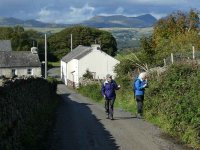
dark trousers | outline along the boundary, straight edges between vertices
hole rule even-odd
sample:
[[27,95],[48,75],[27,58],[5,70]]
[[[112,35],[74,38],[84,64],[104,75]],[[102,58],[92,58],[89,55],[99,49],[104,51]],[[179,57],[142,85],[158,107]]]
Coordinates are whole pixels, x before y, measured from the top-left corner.
[[143,107],[144,95],[136,95],[137,107],[137,113],[142,114],[143,112]]
[[108,117],[112,117],[111,118],[113,117],[114,109],[114,105],[115,99],[111,99],[113,100],[105,100],[105,107],[107,114],[108,112]]

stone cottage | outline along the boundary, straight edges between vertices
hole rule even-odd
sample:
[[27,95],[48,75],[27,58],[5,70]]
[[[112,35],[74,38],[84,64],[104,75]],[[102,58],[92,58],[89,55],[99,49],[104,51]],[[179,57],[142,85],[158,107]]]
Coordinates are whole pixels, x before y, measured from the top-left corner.
[[32,47],[30,51],[12,51],[5,49],[1,49],[0,54],[0,76],[10,77],[17,76],[32,76],[41,77],[41,62],[40,62],[36,47]]

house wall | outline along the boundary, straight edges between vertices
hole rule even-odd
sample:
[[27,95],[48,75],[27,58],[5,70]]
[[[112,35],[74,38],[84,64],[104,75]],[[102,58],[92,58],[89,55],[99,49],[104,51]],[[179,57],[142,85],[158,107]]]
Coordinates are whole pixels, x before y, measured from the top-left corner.
[[115,65],[119,63],[121,63],[120,62],[104,52],[103,52],[99,50],[93,50],[93,51],[85,56],[79,60],[79,65],[78,63],[79,69],[79,71],[78,78],[82,77],[84,73],[85,73],[88,68],[90,72],[94,72],[96,80],[97,79],[104,79],[106,75],[108,73],[114,76],[115,76],[114,69]]
[[[19,67],[21,68],[0,68],[0,76],[2,76],[2,75],[6,77],[12,77],[12,69],[16,69],[16,75],[19,76],[36,76],[41,77],[41,67],[37,67],[31,68],[32,67],[23,68]],[[27,73],[27,69],[32,69],[32,75],[28,75]]]
[[61,61],[61,70],[60,68],[61,72],[61,79],[67,86],[67,63],[66,63],[63,61]]
[[[70,85],[69,84],[74,86],[78,85],[78,60],[74,59],[70,61],[71,62],[66,63],[62,61],[61,62],[61,78],[64,82],[66,85]],[[63,68],[63,72],[62,70]]]

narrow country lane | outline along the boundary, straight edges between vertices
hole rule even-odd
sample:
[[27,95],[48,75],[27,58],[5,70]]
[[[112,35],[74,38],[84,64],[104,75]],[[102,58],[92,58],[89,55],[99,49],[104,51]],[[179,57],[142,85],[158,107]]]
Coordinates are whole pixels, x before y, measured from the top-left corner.
[[60,84],[58,87],[58,92],[62,97],[63,101],[57,112],[57,119],[55,125],[55,129],[53,130],[52,137],[50,137],[50,150],[119,150],[117,149],[124,150],[187,150],[180,145],[174,144],[171,140],[167,140],[159,129],[146,121],[135,118],[129,113],[116,109],[114,116],[115,120],[106,119],[106,115],[103,106],[92,101],[87,98],[80,95],[69,89],[64,85]]

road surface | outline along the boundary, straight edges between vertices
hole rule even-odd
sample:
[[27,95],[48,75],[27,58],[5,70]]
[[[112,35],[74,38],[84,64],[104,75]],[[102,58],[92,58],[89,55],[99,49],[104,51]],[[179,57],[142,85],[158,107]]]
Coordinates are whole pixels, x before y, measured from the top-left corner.
[[63,100],[61,105],[58,109],[57,113],[57,117],[54,130],[50,139],[50,143],[49,150],[119,150],[183,150],[187,150],[180,145],[173,143],[171,139],[167,139],[160,130],[159,128],[143,120],[135,118],[129,113],[125,112],[121,110],[115,109],[114,116],[115,119],[113,120],[106,119],[105,111],[102,105],[94,102],[69,89],[64,85],[60,84],[58,87],[58,94],[60,94]]

